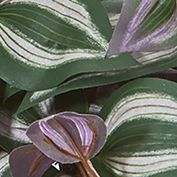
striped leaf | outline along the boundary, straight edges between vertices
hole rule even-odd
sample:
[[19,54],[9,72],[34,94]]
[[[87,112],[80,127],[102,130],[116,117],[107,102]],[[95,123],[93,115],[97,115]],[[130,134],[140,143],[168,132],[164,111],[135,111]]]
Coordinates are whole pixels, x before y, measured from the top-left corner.
[[[40,91],[34,92],[27,92],[23,100],[16,113],[18,114],[36,105],[40,102],[51,97],[65,93],[74,90],[86,88],[90,88],[105,85],[111,84],[131,79],[145,75],[157,72],[163,71],[173,66],[177,66],[177,61],[176,57],[168,59],[169,60],[163,61],[157,61],[153,63],[145,65],[142,65],[134,64],[134,60],[129,56],[125,55],[121,55],[120,61],[117,57],[117,61],[116,63],[118,64],[120,71],[118,71],[117,72],[115,63],[110,63],[116,60],[112,59],[107,62],[109,66],[114,66],[112,70],[113,71],[106,72],[102,72],[92,73],[80,75],[76,77],[71,79],[55,88]],[[127,65],[128,69],[122,68]]]
[[15,148],[21,145],[28,143],[30,143],[30,141],[26,135],[26,131],[28,127],[25,123],[20,120],[16,118],[12,118],[8,113],[1,109],[0,110],[0,146],[8,152],[9,152]]
[[3,177],[12,177],[11,173],[10,172],[8,160],[9,160],[9,155],[5,152],[0,149],[0,176]]
[[109,19],[113,29],[114,29],[118,21],[120,14],[122,6],[123,0],[103,0],[102,3],[104,7],[105,7],[108,13]]
[[177,44],[176,42],[177,34],[177,17],[176,0],[168,0],[170,1],[162,0],[138,0],[134,1],[124,0],[123,7],[120,19],[113,34],[107,54],[109,58],[114,55],[118,55],[125,52],[133,52],[133,55],[138,62],[142,64],[146,64],[151,63],[158,60],[162,60],[170,58],[177,56],[176,48]]
[[[152,57],[151,53],[142,53],[133,53],[133,56],[129,55],[121,55],[110,60],[104,60],[104,59],[111,33],[111,27],[104,9],[99,1],[94,0],[94,2],[81,0],[47,0],[43,1],[25,0],[10,0],[0,5],[0,24],[2,29],[0,33],[3,38],[0,48],[0,77],[14,87],[30,91],[43,90],[36,93],[39,96],[28,100],[29,104],[28,108],[32,105],[38,103],[38,97],[42,102],[45,98],[39,93],[50,92],[54,95],[80,88],[85,88],[108,84],[117,82],[121,80],[125,80],[150,73],[161,71],[170,67],[177,66],[176,55],[173,53],[157,56],[157,52]],[[146,62],[146,56],[153,62]],[[84,22],[80,20],[84,18],[83,16],[87,17]],[[25,52],[25,60],[21,52]],[[60,60],[57,59],[62,55],[64,57]],[[11,41],[7,46],[6,40]],[[9,44],[13,45],[9,51]],[[10,50],[15,46],[15,51]],[[52,4],[57,4],[54,8]],[[84,26],[85,21],[88,25]],[[18,42],[15,41],[18,36]],[[20,56],[16,55],[20,52]],[[30,92],[28,95],[34,94]],[[76,15],[79,18],[75,19]],[[145,59],[145,64],[142,64]],[[57,8],[62,6],[64,8]],[[68,56],[68,50],[70,53]]]
[[[89,104],[88,106],[87,94],[82,90],[76,90],[78,91],[74,91],[67,93],[59,95],[61,96],[52,97],[52,94],[50,94],[49,98],[41,102],[38,100],[39,102],[34,106],[29,105],[28,107],[29,109],[24,110],[17,114],[15,112],[15,117],[16,117],[23,122],[24,122],[29,125],[35,121],[48,116],[55,114],[59,112],[69,111],[81,113],[85,113],[88,112]],[[68,105],[68,101],[69,99],[69,103]]]
[[[80,67],[79,70],[85,71],[84,74],[76,75],[57,87],[50,89],[40,91],[36,92],[28,92],[19,108],[18,112],[21,112],[33,106],[39,102],[50,97],[73,90],[81,88],[85,88],[103,85],[109,84],[126,80],[134,78],[148,74],[157,72],[162,71],[171,67],[177,66],[177,62],[175,48],[170,48],[170,46],[173,46],[169,38],[168,42],[158,43],[160,44],[154,43],[155,46],[162,47],[163,45],[168,48],[167,50],[152,52],[133,52],[130,54],[120,54],[119,56],[106,60],[97,60],[93,61],[89,60],[89,63],[79,63]],[[159,17],[158,13],[161,8],[163,13],[162,15],[160,12],[162,18],[161,25],[157,26],[154,30],[154,35],[156,30],[167,26],[166,23],[169,23],[171,18],[168,20],[166,12],[169,8],[173,8],[174,10],[171,14],[171,17],[175,16],[176,12],[176,9],[174,9],[174,1],[172,0],[168,1],[161,0],[154,4],[155,1],[136,1],[137,3],[132,2],[124,0],[124,5],[121,13],[121,17],[118,24],[117,28],[118,32],[113,34],[113,39],[121,44],[123,37],[127,31],[124,29],[130,29],[126,26],[130,26],[132,17],[134,17],[136,22],[137,17],[135,11],[140,6],[144,3],[150,2],[150,8],[145,9],[149,12],[148,15],[152,16],[152,19]],[[146,14],[144,14],[142,23],[137,27],[136,35],[133,36],[138,38],[136,39],[143,38],[140,34],[141,29],[145,28],[146,24],[148,24],[152,27],[151,23],[148,19]],[[175,35],[176,30],[174,29],[168,33],[171,38],[175,39],[174,33]],[[167,38],[163,36],[161,37],[154,37],[151,39],[157,42],[157,40],[155,39],[162,40]],[[125,19],[124,17],[127,18],[125,26],[128,28],[121,28]],[[105,5],[112,1],[101,1]],[[92,68],[92,72],[89,72],[88,67]],[[129,10],[135,8],[133,12]],[[126,12],[130,12],[129,16]],[[153,31],[149,26],[149,30]],[[118,41],[116,37],[120,37]],[[118,34],[118,36],[114,36],[114,35]],[[154,51],[155,47],[152,47]],[[132,15],[135,14],[135,17]],[[169,13],[168,17],[170,17]]]
[[57,85],[70,76],[80,72],[77,67],[70,70],[67,68],[72,65],[72,66],[79,62],[87,62],[91,59],[103,59],[105,54],[111,33],[111,29],[107,15],[100,2],[96,0],[93,3],[88,0],[37,0],[12,0],[0,4],[0,77],[9,83],[19,88],[29,90],[33,90],[52,87]]
[[113,94],[104,107],[100,115],[105,118],[108,131],[108,140],[103,150],[98,158],[98,162],[102,164],[104,168],[108,169],[115,174],[111,176],[128,177],[171,177],[176,176],[177,168],[177,146],[176,142],[177,138],[177,84],[169,81],[158,79],[147,78],[135,80],[129,83]]

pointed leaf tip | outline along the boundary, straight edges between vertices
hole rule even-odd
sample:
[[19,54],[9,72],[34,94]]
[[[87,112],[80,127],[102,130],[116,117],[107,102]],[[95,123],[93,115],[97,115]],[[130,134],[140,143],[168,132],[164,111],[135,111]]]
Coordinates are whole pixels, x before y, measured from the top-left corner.
[[106,127],[102,119],[97,116],[93,115],[88,115],[84,114],[84,115],[71,112],[63,112],[65,113],[60,113],[46,118],[41,120],[37,121],[31,125],[27,132],[28,136],[36,147],[47,156],[54,160],[59,162],[63,164],[69,163],[73,163],[89,159],[96,155],[101,149],[105,142],[106,136]]
[[115,29],[108,49],[107,56],[108,58],[115,55],[119,55],[120,53],[129,52],[151,52],[165,50],[169,49],[177,45],[176,44],[173,39],[176,37],[177,29],[177,19],[176,0],[168,0],[170,1],[162,0],[148,0],[134,1],[124,0],[123,6],[120,18],[118,23]]

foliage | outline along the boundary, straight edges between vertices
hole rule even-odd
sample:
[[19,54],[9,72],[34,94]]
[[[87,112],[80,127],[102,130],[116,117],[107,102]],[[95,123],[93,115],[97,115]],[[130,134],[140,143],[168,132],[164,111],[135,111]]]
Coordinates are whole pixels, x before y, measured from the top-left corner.
[[0,0],[0,111],[0,176],[7,177],[22,177],[48,177],[52,176],[87,177],[170,177],[176,176],[177,168],[177,146],[176,142],[177,132],[177,57],[176,47],[177,31],[177,0],[91,0]]

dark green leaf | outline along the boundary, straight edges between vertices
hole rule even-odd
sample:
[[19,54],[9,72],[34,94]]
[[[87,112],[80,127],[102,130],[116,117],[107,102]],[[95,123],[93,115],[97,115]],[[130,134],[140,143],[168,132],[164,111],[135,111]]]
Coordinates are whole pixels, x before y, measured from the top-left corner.
[[[45,90],[36,92],[28,92],[18,110],[18,113],[23,112],[23,111],[32,107],[42,101],[53,96],[68,92],[68,91],[75,90],[83,88],[89,88],[98,86],[111,84],[114,83],[131,79],[148,74],[165,70],[170,67],[173,66],[177,66],[177,61],[176,57],[161,61],[157,61],[153,63],[145,65],[139,64],[138,64],[134,61],[133,60],[131,56],[127,54],[128,55],[122,55],[117,58],[108,60],[104,60],[108,62],[107,64],[110,68],[110,72],[94,73],[86,74],[77,76],[76,78],[71,79],[59,86],[52,89]],[[125,65],[129,66],[129,69],[123,69]],[[117,71],[116,66],[119,66],[120,71]],[[114,68],[111,72],[111,67]],[[135,62],[136,64],[133,63]]]

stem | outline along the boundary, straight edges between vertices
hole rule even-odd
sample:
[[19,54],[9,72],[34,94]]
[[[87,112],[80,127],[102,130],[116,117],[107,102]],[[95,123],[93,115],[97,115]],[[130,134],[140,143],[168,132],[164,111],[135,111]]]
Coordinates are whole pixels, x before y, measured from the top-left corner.
[[83,170],[85,174],[85,177],[101,177],[99,175],[94,168],[90,160],[85,160],[85,158],[82,162],[81,160],[81,163]]

